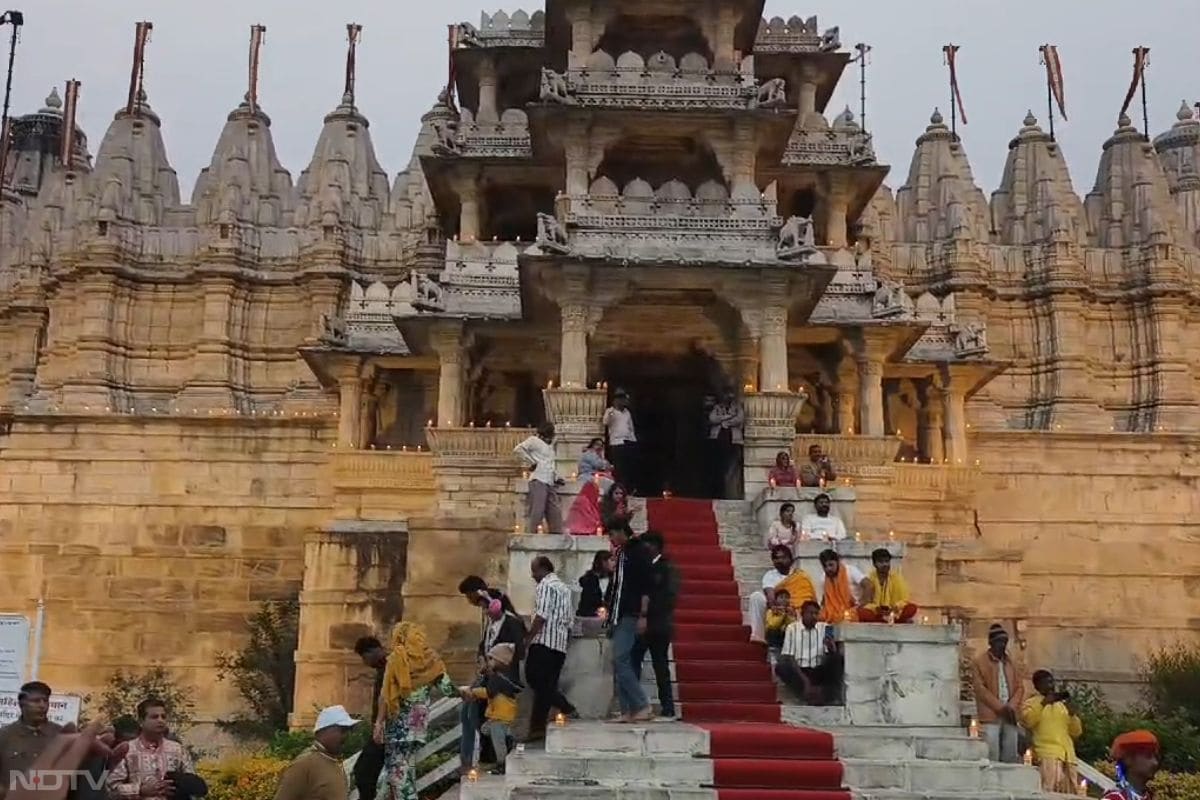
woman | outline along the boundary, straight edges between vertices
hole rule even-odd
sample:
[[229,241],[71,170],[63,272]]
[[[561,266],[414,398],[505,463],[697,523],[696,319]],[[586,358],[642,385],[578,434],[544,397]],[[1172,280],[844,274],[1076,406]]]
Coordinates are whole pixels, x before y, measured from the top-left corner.
[[795,505],[789,502],[782,505],[779,512],[779,519],[772,522],[767,533],[765,546],[772,548],[781,545],[792,547],[800,540],[801,536],[799,527],[795,520]]
[[568,533],[576,535],[595,535],[602,524],[600,505],[601,492],[611,481],[612,465],[603,457],[604,439],[593,438],[583,453],[578,464],[578,473],[580,484],[579,494],[568,511],[566,526]]
[[769,472],[768,479],[771,487],[797,487],[798,476],[793,464],[790,453],[781,450],[776,456],[775,465]]
[[614,570],[614,559],[610,552],[596,552],[591,569],[582,576],[579,581],[582,591],[580,602],[577,611],[577,617],[597,618],[599,611],[604,605],[611,577]]
[[443,661],[428,643],[425,631],[415,623],[401,622],[395,626],[379,699],[379,715],[375,722],[374,739],[385,748],[385,764],[380,779],[379,796],[387,800],[418,800],[414,756],[426,744],[431,706],[439,693],[444,696],[457,696],[458,690],[448,675]]
[[600,501],[599,508],[601,525],[606,528],[611,525],[629,525],[632,520],[632,513],[629,509],[628,502],[628,493],[624,486],[619,483],[613,483]]

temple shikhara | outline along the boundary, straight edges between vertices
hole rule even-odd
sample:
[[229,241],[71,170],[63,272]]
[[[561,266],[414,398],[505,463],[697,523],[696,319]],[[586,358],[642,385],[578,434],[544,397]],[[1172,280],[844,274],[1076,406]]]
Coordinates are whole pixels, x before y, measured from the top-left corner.
[[706,403],[732,389],[745,412],[742,491],[711,499],[736,576],[752,589],[768,560],[760,539],[784,500],[810,504],[816,491],[771,486],[766,475],[782,450],[802,462],[818,443],[839,472],[827,488],[848,531],[847,558],[892,546],[931,632],[962,623],[974,650],[992,622],[1008,625],[1023,661],[1131,698],[1138,655],[1197,633],[1200,547],[1192,512],[1200,495],[1200,351],[1189,336],[1200,329],[1200,121],[1185,102],[1174,125],[1149,141],[1122,114],[1089,176],[1076,184],[1055,141],[1031,114],[1015,124],[1002,181],[989,197],[974,180],[966,148],[940,112],[912,116],[915,149],[907,168],[883,165],[855,114],[828,105],[855,52],[816,18],[762,19],[762,0],[547,0],[544,10],[488,14],[452,29],[451,82],[424,116],[409,164],[393,177],[376,160],[368,98],[355,96],[352,57],[344,96],[330,98],[311,159],[294,180],[273,147],[269,96],[237,99],[189,200],[168,157],[169,123],[153,110],[153,54],[99,142],[73,126],[57,89],[36,112],[13,117],[0,220],[0,611],[46,612],[41,675],[59,691],[96,692],[111,669],[161,661],[199,690],[199,718],[213,721],[236,705],[234,687],[211,679],[215,654],[242,646],[246,618],[264,599],[300,597],[296,723],[311,724],[316,705],[365,703],[371,684],[350,647],[400,617],[424,623],[456,672],[470,671],[479,630],[456,585],[472,572],[508,586],[522,612],[531,610],[528,556],[549,551],[572,583],[604,539],[540,535],[525,525],[526,469],[512,451],[540,422],[554,422],[564,510],[576,495],[575,466],[618,387],[628,391],[638,436],[643,497],[711,498]]

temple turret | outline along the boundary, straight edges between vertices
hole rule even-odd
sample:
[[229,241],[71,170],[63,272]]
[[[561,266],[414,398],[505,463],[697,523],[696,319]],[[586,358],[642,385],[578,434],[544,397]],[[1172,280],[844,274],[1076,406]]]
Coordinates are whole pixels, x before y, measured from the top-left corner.
[[279,227],[287,225],[293,204],[293,188],[290,174],[278,161],[271,133],[269,117],[258,108],[252,108],[248,99],[230,113],[216,145],[210,165],[202,170],[196,182],[192,198],[198,224],[243,224]]
[[336,109],[326,116],[312,159],[297,181],[297,198],[294,219],[297,226],[347,227],[370,229],[379,227],[385,217],[389,201],[389,179],[377,159],[369,133],[369,122],[354,105],[347,94]]
[[1067,164],[1056,142],[1038,126],[1036,118],[1029,112],[1018,135],[1011,141],[1000,187],[992,196],[991,215],[999,243],[1017,245],[1031,244],[1052,240],[1083,244],[1086,240],[1086,227],[1082,203],[1073,188]]
[[905,184],[896,192],[897,228],[901,241],[923,243],[949,239],[964,239],[987,243],[991,227],[989,210],[984,194],[975,183],[969,162],[961,143],[946,125],[940,112],[935,108],[926,131],[916,140],[916,148]]
[[1192,233],[1192,242],[1200,248],[1200,121],[1194,108],[1184,100],[1178,112],[1176,123],[1167,131],[1157,137],[1154,143],[1167,178],[1171,193],[1185,229]]
[[161,120],[149,105],[145,92],[141,91],[133,111],[123,108],[117,112],[98,149],[94,168],[88,182],[94,217],[105,222],[121,221],[141,225],[159,225],[164,222],[167,210],[180,206],[180,196],[177,176],[168,159],[161,129]]
[[1167,177],[1153,147],[1133,125],[1129,117],[1122,113],[1115,132],[1105,143],[1094,187],[1085,200],[1091,241],[1095,246],[1119,248],[1147,244],[1181,244],[1192,240],[1191,232],[1186,232],[1172,198]]
[[[7,187],[27,197],[35,196],[39,191],[47,174],[59,163],[63,121],[63,103],[56,88],[49,93],[40,111],[15,118],[11,121],[12,143],[3,173]],[[87,138],[82,130],[76,126],[73,164],[76,169],[88,169],[92,159],[87,148]]]

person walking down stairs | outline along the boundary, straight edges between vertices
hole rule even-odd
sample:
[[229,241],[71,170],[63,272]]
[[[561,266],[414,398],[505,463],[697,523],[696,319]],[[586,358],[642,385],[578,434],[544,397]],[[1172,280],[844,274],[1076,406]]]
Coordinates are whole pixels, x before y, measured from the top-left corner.
[[680,586],[679,573],[675,566],[664,554],[665,543],[662,534],[655,531],[648,531],[639,538],[649,560],[650,577],[652,585],[648,612],[646,633],[638,638],[632,654],[633,666],[640,682],[644,658],[648,651],[650,655],[656,681],[662,717],[670,719],[676,717],[669,657],[669,651],[673,637],[675,608]]
[[616,550],[616,572],[610,590],[612,597],[609,604],[613,611],[610,617],[614,676],[621,715],[618,721],[622,723],[651,721],[653,714],[648,699],[641,685],[633,659],[634,650],[638,638],[646,635],[649,629],[649,615],[652,584],[649,561],[641,544],[633,538],[631,529],[623,523],[612,524],[609,530],[610,542]]

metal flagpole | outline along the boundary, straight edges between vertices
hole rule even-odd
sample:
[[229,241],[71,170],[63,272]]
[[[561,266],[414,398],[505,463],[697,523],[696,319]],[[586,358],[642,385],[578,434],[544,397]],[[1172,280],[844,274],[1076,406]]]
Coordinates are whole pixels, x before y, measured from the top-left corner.
[[0,111],[0,187],[3,187],[11,135],[9,120],[11,97],[15,63],[15,54],[20,30],[24,23],[24,18],[22,12],[9,10],[0,15],[0,25],[8,24],[12,28],[10,39],[5,88],[2,111]]
[[266,27],[260,24],[251,25],[249,61],[248,68],[248,83],[247,102],[252,112],[256,112],[258,108],[258,87],[261,52],[261,48],[265,40]]
[[39,676],[40,663],[42,648],[45,623],[45,584],[44,580],[39,593],[36,610],[34,638],[30,670],[30,680],[37,680]]
[[1055,116],[1054,109],[1053,90],[1049,71],[1047,71],[1047,103],[1049,123],[1049,134],[1052,141],[1056,141],[1055,132]]
[[1150,142],[1148,119],[1148,105],[1146,81],[1146,69],[1149,64],[1148,48],[1143,61],[1141,73],[1141,98],[1143,117],[1143,128],[1145,139]]
[[860,125],[863,131],[867,131],[866,114],[867,56],[872,47],[864,43],[857,43],[854,48],[858,51],[858,56],[860,72]]

